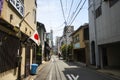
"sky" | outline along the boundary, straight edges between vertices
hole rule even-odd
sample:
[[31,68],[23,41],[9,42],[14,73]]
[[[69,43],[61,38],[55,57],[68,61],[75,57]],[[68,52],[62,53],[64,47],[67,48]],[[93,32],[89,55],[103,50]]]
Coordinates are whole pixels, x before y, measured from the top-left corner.
[[[57,36],[62,36],[63,34],[63,28],[65,27],[65,19],[67,22],[68,22],[69,22],[72,15],[72,13],[73,15],[77,7],[77,5],[78,5],[80,1],[82,1],[79,7],[78,8],[77,12],[78,12],[80,13],[77,15],[77,16],[74,21],[71,25],[75,27],[74,28],[75,30],[81,26],[82,25],[86,23],[88,23],[88,0],[86,1],[84,6],[83,7],[80,11],[80,12],[79,11],[79,10],[84,2],[86,0],[73,0],[73,6],[72,4],[71,12],[70,9],[72,1],[72,0],[61,0],[62,1],[63,9],[65,17],[66,18],[64,19],[62,10],[61,6],[61,4],[60,0],[41,0],[37,0],[37,21],[43,23],[45,26],[47,32],[50,32],[51,28],[53,31],[53,37],[55,42],[56,35]],[[68,17],[69,13],[70,11],[70,14],[69,19]],[[67,20],[68,19],[69,20],[68,21]]]

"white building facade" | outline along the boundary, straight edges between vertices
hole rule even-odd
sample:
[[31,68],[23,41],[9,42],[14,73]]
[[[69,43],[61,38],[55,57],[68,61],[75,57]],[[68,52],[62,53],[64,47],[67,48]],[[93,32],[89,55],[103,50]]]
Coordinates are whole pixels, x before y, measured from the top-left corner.
[[119,12],[120,5],[120,1],[118,0],[89,0],[89,24],[90,28],[89,26],[90,40],[90,58],[91,64],[95,65],[98,69],[100,67],[102,68],[106,66],[109,66],[116,67],[120,66],[120,62],[117,61],[120,61],[119,56],[120,58],[120,36],[119,38],[120,34],[120,16],[119,18],[120,14],[120,10]]

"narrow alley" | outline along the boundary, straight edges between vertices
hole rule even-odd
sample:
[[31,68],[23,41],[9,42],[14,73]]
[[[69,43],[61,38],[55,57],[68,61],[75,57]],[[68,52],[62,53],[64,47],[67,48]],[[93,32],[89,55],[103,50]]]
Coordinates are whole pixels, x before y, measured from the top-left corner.
[[0,80],[120,80],[120,9],[119,11],[120,5],[120,0],[0,0]]
[[86,67],[78,66],[74,63],[70,62],[63,61],[62,59],[59,60],[57,56],[53,55],[50,61],[46,63],[45,64],[40,70],[38,70],[37,74],[32,76],[30,79],[30,80],[34,79],[32,80],[118,80],[120,79],[116,79],[112,77],[96,71],[92,69]]

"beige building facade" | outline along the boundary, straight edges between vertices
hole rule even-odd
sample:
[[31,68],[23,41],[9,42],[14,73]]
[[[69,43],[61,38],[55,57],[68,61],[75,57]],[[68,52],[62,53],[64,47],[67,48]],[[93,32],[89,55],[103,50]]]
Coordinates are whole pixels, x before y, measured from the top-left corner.
[[1,0],[0,3],[1,4],[0,7],[0,64],[0,79],[5,80],[14,80],[26,77],[30,74],[30,65],[35,62],[35,48],[36,44],[31,40],[29,38],[34,32],[36,29],[36,6],[37,8],[36,0]]
[[75,32],[71,34],[73,41],[73,58],[75,62],[79,62],[89,65],[90,61],[89,56],[90,58],[89,53],[90,53],[89,50],[89,31],[88,24],[86,24],[84,25],[79,27]]

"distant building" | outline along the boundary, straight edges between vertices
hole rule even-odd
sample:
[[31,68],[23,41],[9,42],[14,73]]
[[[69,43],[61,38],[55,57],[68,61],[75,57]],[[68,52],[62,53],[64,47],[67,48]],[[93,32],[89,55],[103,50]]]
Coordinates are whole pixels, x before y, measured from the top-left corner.
[[71,38],[69,37],[72,32],[73,34],[74,30],[74,26],[66,26],[64,27],[63,36],[65,40],[65,42],[64,40],[65,44],[69,45],[71,42]]
[[[40,46],[38,48],[40,48],[41,47],[42,49],[40,53],[41,54],[41,58],[42,58],[40,63],[42,63],[42,60],[44,60],[44,55],[45,55],[46,28],[45,28],[45,25],[43,23],[37,22],[37,29],[39,34],[39,37],[40,37],[40,42],[41,43]],[[38,60],[38,61],[40,61]],[[39,62],[38,63],[39,63]]]
[[49,58],[51,54],[52,52],[53,54],[53,30],[51,30],[50,33],[46,33],[46,46],[47,46],[46,50],[47,50],[45,54],[46,54],[46,60],[49,60]]
[[50,33],[46,33],[46,35],[47,41],[50,47],[52,48],[53,46],[53,30],[51,30]]
[[120,5],[120,0],[89,0],[89,24],[90,40],[90,56],[91,64],[95,65],[98,69],[100,67],[102,68],[107,66],[108,67],[119,67],[120,69],[120,53],[119,55],[120,51],[120,30],[119,32],[120,28],[120,9],[119,11]]
[[[64,58],[64,59],[68,60],[69,52],[67,51],[68,49],[67,50],[68,47],[67,46],[71,45],[71,43],[72,37],[71,39],[70,34],[74,32],[74,26],[65,26],[63,32],[63,34],[60,38],[58,44],[59,42],[58,48],[58,50],[59,48],[58,53],[61,53]],[[61,51],[61,47],[64,46],[66,46],[66,51]]]
[[53,46],[53,54],[57,55],[58,50],[57,52],[57,46]]
[[57,36],[56,39],[56,44],[57,50],[57,54],[62,52],[60,50],[61,45],[60,40],[62,38]]

